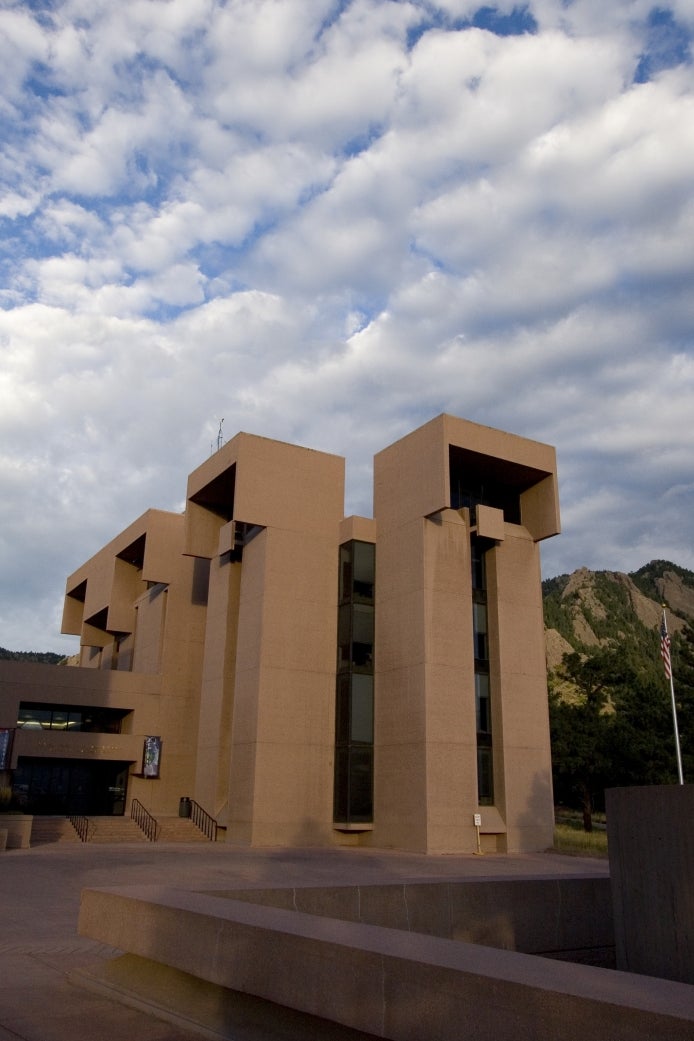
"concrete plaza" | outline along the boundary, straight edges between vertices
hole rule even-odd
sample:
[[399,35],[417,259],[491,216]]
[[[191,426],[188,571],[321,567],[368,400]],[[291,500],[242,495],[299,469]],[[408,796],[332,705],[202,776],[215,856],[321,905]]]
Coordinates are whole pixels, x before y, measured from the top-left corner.
[[[606,877],[609,872],[607,861],[547,854],[475,856],[431,856],[379,851],[315,849],[240,849],[224,844],[182,845],[166,844],[99,845],[55,844],[2,853],[2,929],[0,940],[0,1041],[131,1041],[135,1037],[151,1041],[183,1041],[199,1034],[183,1022],[166,1023],[146,1008],[131,1008],[108,995],[92,992],[79,985],[79,972],[113,958],[118,952],[77,934],[80,894],[83,888],[153,884],[193,889],[360,884],[490,878]],[[367,1036],[290,1012],[285,1016],[269,1015],[260,1008],[241,1004],[234,1035],[240,1041],[287,1041],[291,1038],[355,1039]]]

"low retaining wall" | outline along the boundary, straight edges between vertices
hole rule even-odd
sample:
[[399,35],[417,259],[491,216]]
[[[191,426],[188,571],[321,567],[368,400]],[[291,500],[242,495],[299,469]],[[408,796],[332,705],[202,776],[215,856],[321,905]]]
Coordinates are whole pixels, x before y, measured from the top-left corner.
[[563,877],[555,879],[508,879],[439,883],[435,882],[323,887],[306,887],[215,891],[214,895],[326,917],[402,930],[509,950],[614,967],[614,938],[610,878]]
[[[643,1041],[644,1037],[666,1036],[671,1041],[690,1041],[694,1031],[694,987],[548,959],[434,936],[315,915],[228,898],[161,887],[123,887],[83,891],[79,933],[229,991],[238,991],[393,1041],[420,1041],[424,1038],[459,1041],[466,1024],[473,1024],[476,1041],[528,1041],[551,1037],[555,1041]],[[291,890],[297,897],[309,891]]]

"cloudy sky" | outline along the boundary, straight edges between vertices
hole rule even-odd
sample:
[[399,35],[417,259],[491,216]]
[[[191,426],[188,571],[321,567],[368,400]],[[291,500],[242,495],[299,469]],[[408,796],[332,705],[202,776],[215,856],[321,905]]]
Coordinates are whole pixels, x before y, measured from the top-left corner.
[[0,265],[0,646],[71,652],[76,639],[58,635],[65,576],[147,508],[182,509],[187,473],[210,454],[222,419],[225,439],[242,429],[346,456],[349,512],[371,512],[371,459],[375,452],[442,410],[557,446],[564,534],[542,546],[545,577],[587,566],[632,571],[656,556],[694,569],[694,0],[534,0],[483,7],[464,0],[0,0]]

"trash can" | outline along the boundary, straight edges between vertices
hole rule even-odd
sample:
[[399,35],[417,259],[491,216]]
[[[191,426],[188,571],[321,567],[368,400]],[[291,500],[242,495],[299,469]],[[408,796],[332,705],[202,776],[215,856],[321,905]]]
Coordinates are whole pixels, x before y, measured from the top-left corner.
[[184,818],[189,818],[191,815],[191,801],[190,797],[181,797],[179,804],[179,817]]

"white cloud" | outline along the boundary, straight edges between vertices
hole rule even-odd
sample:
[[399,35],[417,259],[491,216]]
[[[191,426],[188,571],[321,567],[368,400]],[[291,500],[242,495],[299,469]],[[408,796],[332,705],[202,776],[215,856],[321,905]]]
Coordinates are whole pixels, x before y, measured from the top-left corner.
[[31,69],[32,63],[45,60],[47,56],[47,46],[43,32],[29,13],[18,8],[0,10],[0,55],[3,71],[3,89],[0,101],[0,110],[5,115],[12,113],[12,103],[21,96],[23,82]]

